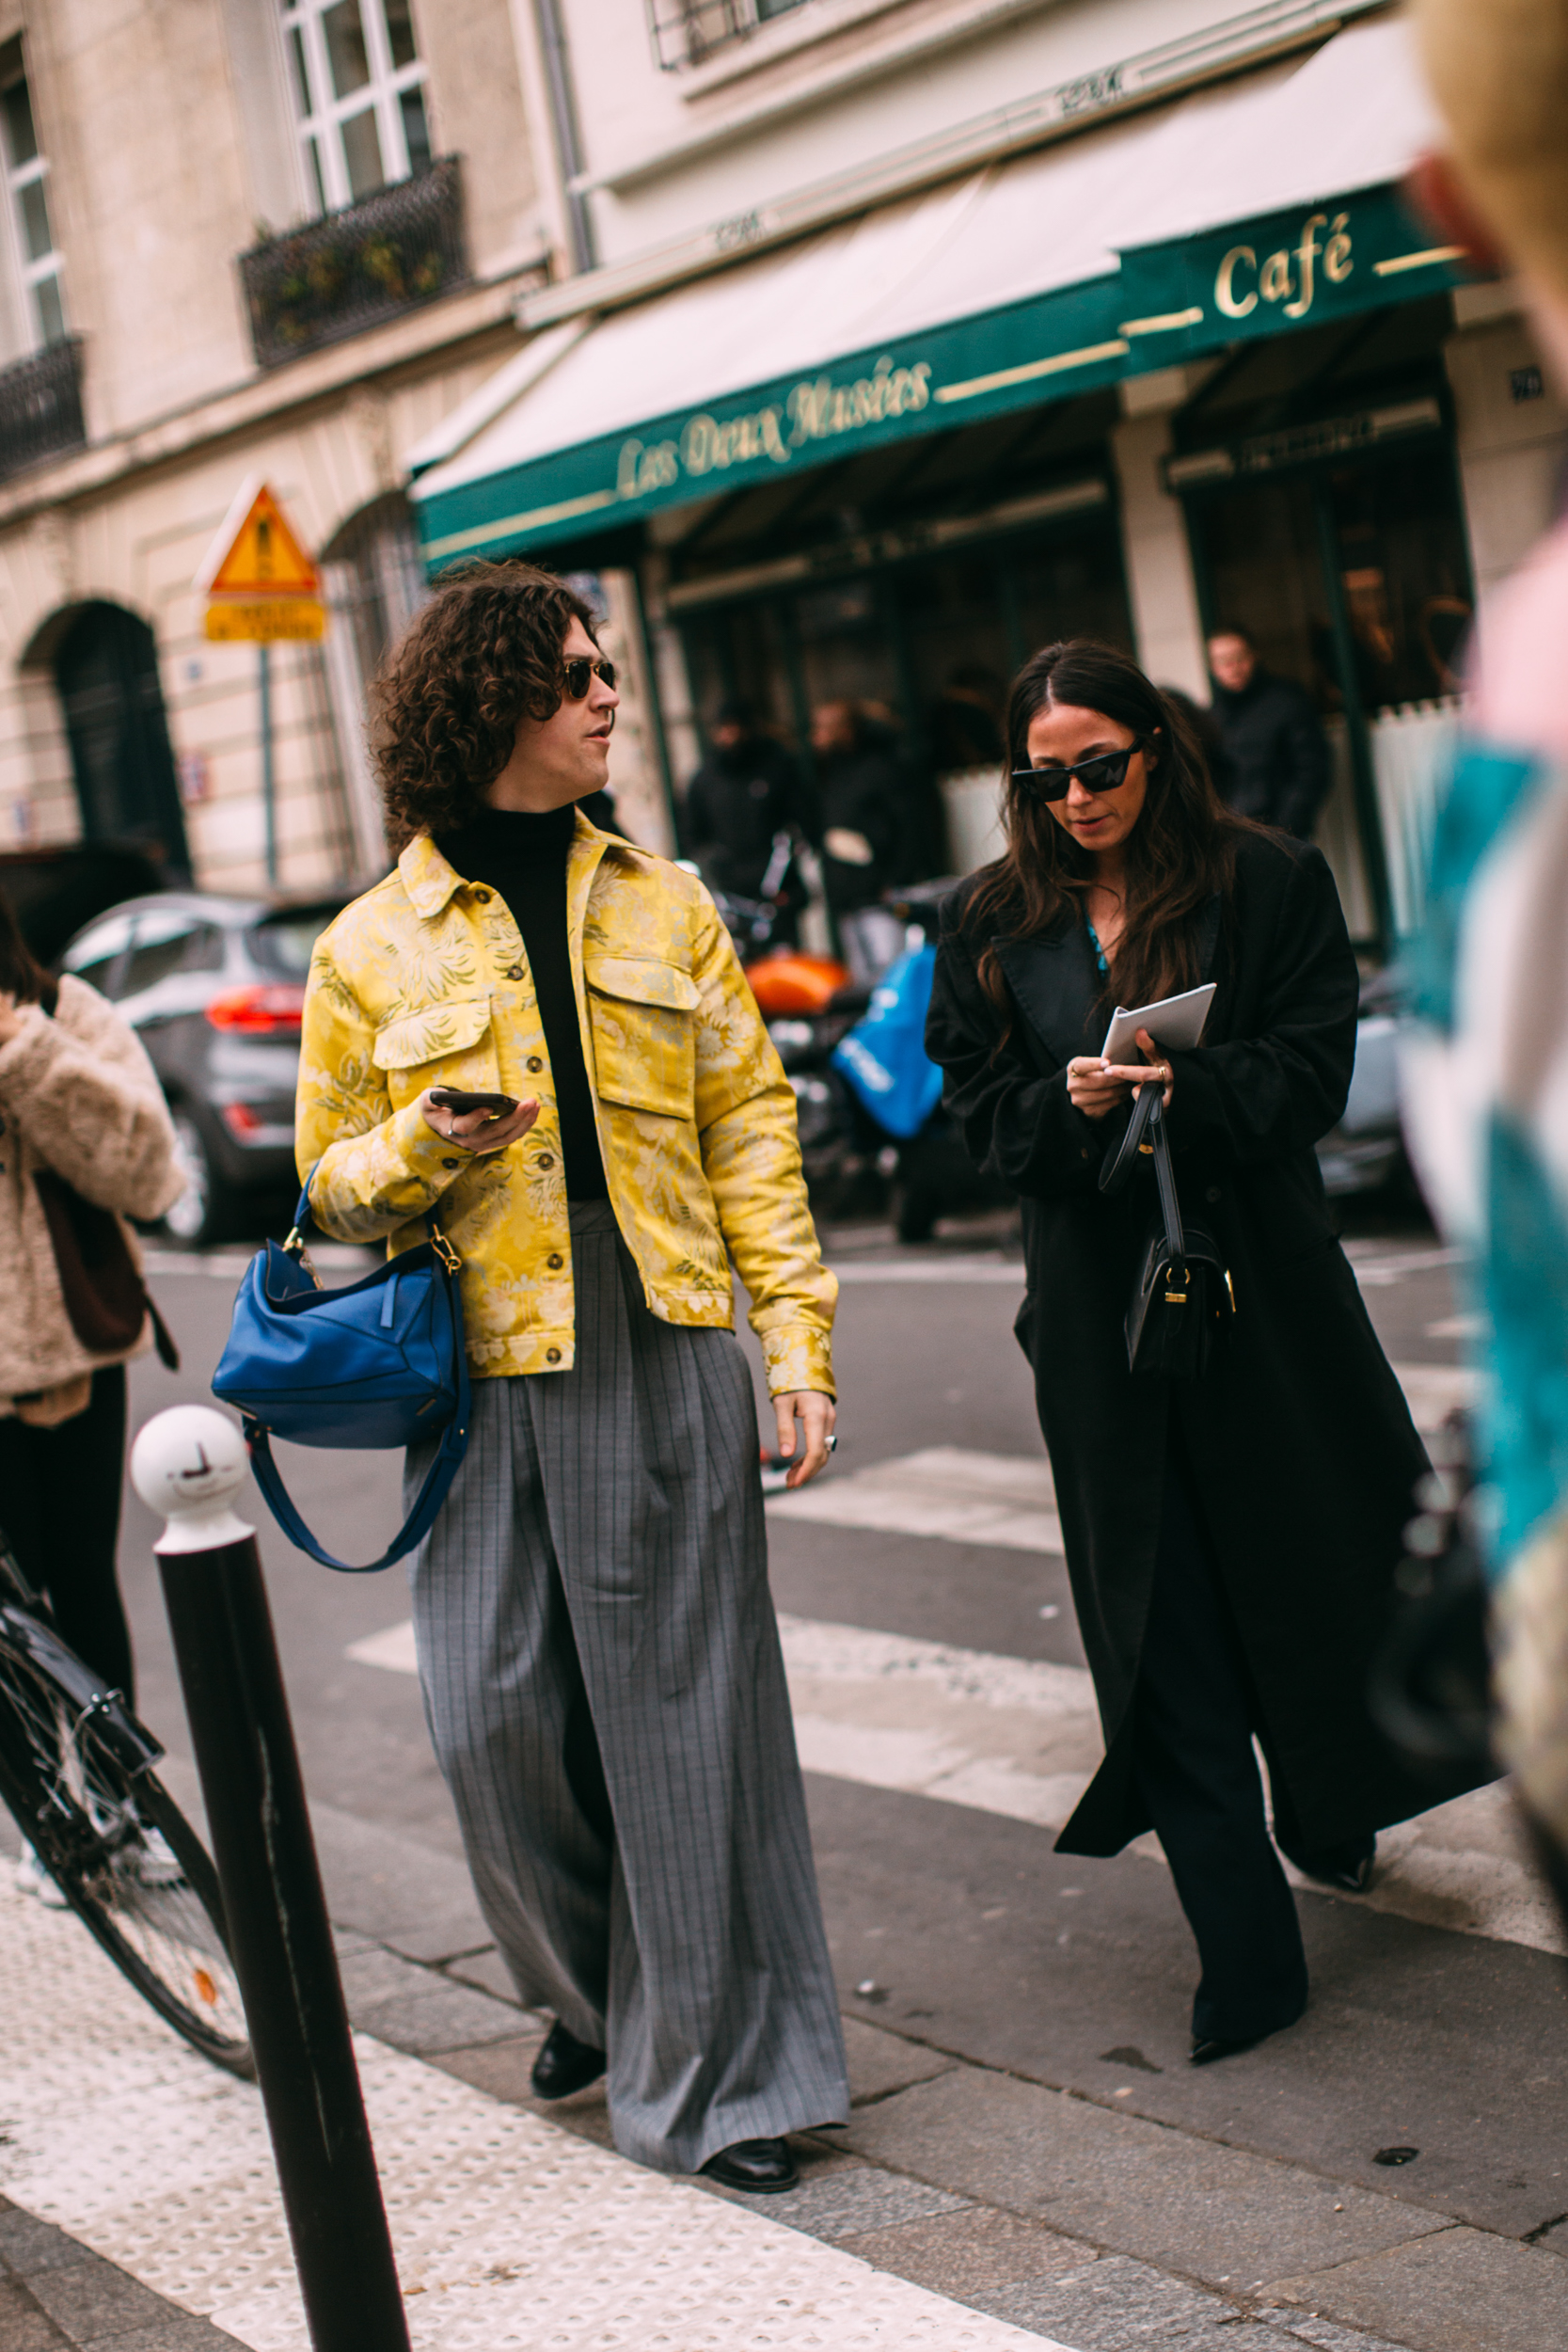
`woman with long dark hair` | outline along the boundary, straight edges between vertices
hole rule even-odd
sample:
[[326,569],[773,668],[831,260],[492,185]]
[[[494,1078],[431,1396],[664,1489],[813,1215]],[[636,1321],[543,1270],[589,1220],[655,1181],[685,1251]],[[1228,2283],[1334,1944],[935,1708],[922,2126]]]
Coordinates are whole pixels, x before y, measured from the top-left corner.
[[[1377,1829],[1457,1792],[1410,1784],[1368,1719],[1368,1673],[1394,1601],[1393,1573],[1425,1454],[1329,1219],[1313,1146],[1341,1117],[1353,1070],[1359,980],[1332,876],[1319,850],[1230,815],[1218,801],[1189,723],[1124,654],[1080,639],[1038,652],[1018,675],[1009,705],[1006,854],[966,882],[945,908],[927,1041],[973,1156],[1022,1198],[1027,1288],[1017,1333],[1032,1363],[1079,1616],[1108,1749],[1057,1850],[1108,1857],[1152,1826],[1160,1836],[1202,1961],[1192,2021],[1194,2062],[1223,2057],[1296,2021],[1307,2003],[1307,1966],[1294,1902],[1269,1834],[1253,1738],[1266,1756],[1277,1846],[1309,1877],[1354,1891],[1370,1876]],[[1101,1191],[1101,1166],[1125,1136],[1138,1082],[1160,1085],[1182,1214],[1215,1237],[1236,1302],[1201,1376],[1184,1382],[1130,1371],[1123,1318],[1158,1207],[1148,1157],[1121,1192]],[[1107,1066],[1101,1056],[1114,1008],[1147,1005],[1211,980],[1217,989],[1198,1048],[1166,1054],[1143,1031],[1143,1063]]]

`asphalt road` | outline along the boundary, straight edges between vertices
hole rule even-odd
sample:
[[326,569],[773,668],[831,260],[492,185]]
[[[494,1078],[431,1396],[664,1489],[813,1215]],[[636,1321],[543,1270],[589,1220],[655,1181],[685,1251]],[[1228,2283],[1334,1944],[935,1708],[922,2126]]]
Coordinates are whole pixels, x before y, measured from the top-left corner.
[[[1196,2073],[1184,2064],[1195,1956],[1162,1863],[1136,1849],[1109,1864],[1059,1857],[1037,1823],[836,1772],[807,1775],[830,1933],[847,2012],[957,2058],[1213,2141],[1371,2191],[1525,2249],[1568,2251],[1568,2157],[1563,2151],[1568,1985],[1558,1959],[1508,1932],[1463,1933],[1440,1923],[1300,1893],[1315,1994],[1304,2025],[1243,2061]],[[994,1249],[949,1279],[921,1279],[932,1253],[900,1252],[873,1232],[838,1236],[831,1253],[846,1274],[835,1350],[842,1391],[838,1477],[934,1447],[1039,1463],[1028,1373],[1010,1333],[1021,1289]],[[456,1829],[426,1740],[414,1677],[351,1660],[349,1647],[407,1618],[403,1573],[336,1577],[292,1551],[258,1507],[269,1586],[312,1801],[402,1837],[410,1873],[422,1854],[458,1855]],[[1050,1550],[824,1524],[773,1521],[770,1564],[779,1609],[838,1640],[848,1628],[988,1655],[993,1677],[1020,1660],[1036,1673],[1083,1664],[1061,1559]],[[1368,1304],[1390,1357],[1402,1367],[1453,1367],[1462,1350],[1449,1269],[1429,1232],[1370,1228],[1353,1241]],[[280,1450],[297,1500],[328,1544],[369,1557],[398,1521],[394,1461]],[[201,1397],[226,1329],[232,1264],[169,1272],[163,1258],[153,1284],[186,1360],[178,1377],[144,1362],[133,1374],[133,1426],[167,1403]],[[150,1552],[153,1524],[131,1497],[121,1559],[140,1666],[140,1709],[177,1755],[186,1744]],[[1376,2153],[1395,2143],[1423,2152],[1408,2170],[1373,2169]],[[1399,2343],[1447,2343],[1436,2333],[1400,2324]]]
[[[845,1235],[833,1257],[846,1270],[834,1342],[840,1401],[837,1473],[938,1445],[1039,1459],[1042,1454],[1027,1367],[1011,1333],[1021,1290],[1007,1279],[877,1279],[902,1263],[919,1266],[922,1253],[895,1251],[868,1229]],[[370,1577],[332,1575],[292,1549],[255,1497],[255,1514],[311,1793],[388,1827],[405,1828],[454,1853],[459,1851],[452,1816],[431,1756],[414,1682],[349,1661],[348,1646],[407,1616],[403,1568]],[[769,1542],[777,1606],[800,1616],[881,1629],[1009,1657],[1084,1662],[1060,1556],[849,1529],[774,1524]],[[330,1454],[279,1445],[284,1475],[315,1532],[341,1557],[373,1558],[401,1520],[395,1456]],[[132,1368],[132,1428],[169,1403],[208,1400],[207,1377],[223,1345],[241,1252],[224,1251],[210,1270],[153,1274],[153,1289],[181,1347],[184,1370],[171,1376],[151,1358]],[[182,1716],[150,1553],[154,1522],[128,1489],[120,1565],[140,1667],[139,1706],[163,1739],[183,1745]],[[1455,1313],[1448,1269],[1436,1265],[1365,1293],[1386,1347],[1395,1361],[1456,1362],[1460,1344],[1442,1329]],[[1429,1234],[1394,1229],[1386,1248],[1421,1258],[1437,1253]],[[1385,1251],[1376,1227],[1354,1244],[1362,1252]],[[951,1242],[925,1255],[950,1256],[965,1246]],[[759,1376],[760,1357],[742,1332]]]

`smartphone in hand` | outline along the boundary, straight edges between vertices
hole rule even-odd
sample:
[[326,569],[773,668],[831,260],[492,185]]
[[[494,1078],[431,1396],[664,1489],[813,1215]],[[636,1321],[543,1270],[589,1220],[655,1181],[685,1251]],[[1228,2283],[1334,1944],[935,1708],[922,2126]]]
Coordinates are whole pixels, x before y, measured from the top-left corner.
[[488,1123],[498,1123],[512,1115],[518,1107],[517,1101],[505,1093],[474,1091],[444,1087],[431,1089],[429,1099],[434,1106],[446,1108],[458,1117],[481,1111],[488,1114]]

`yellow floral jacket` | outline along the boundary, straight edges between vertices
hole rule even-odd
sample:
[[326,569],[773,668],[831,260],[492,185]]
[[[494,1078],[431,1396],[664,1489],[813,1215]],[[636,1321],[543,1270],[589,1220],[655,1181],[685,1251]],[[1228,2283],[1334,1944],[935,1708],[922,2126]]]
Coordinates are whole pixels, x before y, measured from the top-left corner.
[[[388,1238],[389,1255],[420,1243],[432,1208],[463,1260],[462,1295],[470,1366],[479,1377],[567,1369],[574,1360],[574,1287],[560,1130],[539,1010],[520,934],[499,894],[458,875],[427,836],[405,848],[392,875],[347,907],[317,944],[305,1006],[295,1152],[321,1228],[349,1242]],[[733,1327],[731,1255],[748,1291],[771,1392],[832,1389],[830,1339],[838,1285],[822,1263],[801,1175],[794,1096],[711,898],[694,876],[594,829],[579,813],[567,861],[568,920],[580,1028],[611,1204],[654,1313],[671,1324]],[[426,1125],[417,1101],[435,1084],[540,1098],[534,1128],[501,1152],[460,1153]]]

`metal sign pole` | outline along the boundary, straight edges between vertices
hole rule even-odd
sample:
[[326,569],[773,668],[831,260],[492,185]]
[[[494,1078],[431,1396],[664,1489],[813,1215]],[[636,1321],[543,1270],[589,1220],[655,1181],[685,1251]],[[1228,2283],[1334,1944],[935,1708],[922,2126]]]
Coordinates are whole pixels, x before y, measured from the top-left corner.
[[254,1533],[230,1508],[246,1474],[242,1433],[214,1407],[188,1405],[160,1413],[137,1436],[130,1465],[137,1493],[168,1522],[155,1548],[224,1901],[231,1955],[241,1988],[313,2352],[410,2352],[406,2322],[366,2117]]
[[259,644],[259,671],[260,716],[266,877],[269,887],[277,888],[278,881],[276,793],[271,684],[271,644],[264,638]]

